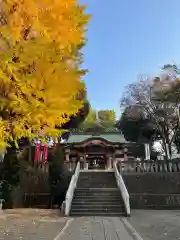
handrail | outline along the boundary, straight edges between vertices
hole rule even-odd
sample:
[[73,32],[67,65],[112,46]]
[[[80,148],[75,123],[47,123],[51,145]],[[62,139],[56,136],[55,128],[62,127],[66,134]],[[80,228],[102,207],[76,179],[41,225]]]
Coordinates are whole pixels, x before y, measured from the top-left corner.
[[129,194],[126,187],[123,179],[120,173],[119,172],[117,166],[117,164],[114,160],[113,165],[114,171],[117,184],[120,190],[121,194],[125,207],[127,216],[130,216],[130,205]]
[[75,172],[72,177],[70,183],[66,194],[65,201],[63,202],[65,214],[65,216],[68,216],[70,211],[72,201],[74,194],[74,192],[76,188],[77,182],[79,177],[80,169],[80,162],[78,162],[76,168]]

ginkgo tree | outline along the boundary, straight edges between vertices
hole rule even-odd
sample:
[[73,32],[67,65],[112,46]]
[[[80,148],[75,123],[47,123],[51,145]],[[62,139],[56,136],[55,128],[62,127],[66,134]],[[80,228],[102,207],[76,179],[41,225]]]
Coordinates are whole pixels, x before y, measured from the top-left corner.
[[23,137],[31,139],[40,135],[48,135],[55,136],[59,135],[62,128],[54,128],[58,125],[60,126],[68,122],[71,116],[76,114],[83,105],[83,100],[79,97],[79,93],[83,92],[85,88],[82,78],[87,71],[80,69],[80,65],[82,62],[82,56],[81,49],[86,43],[85,34],[90,15],[85,14],[85,6],[81,5],[75,0],[0,0],[1,17],[0,26],[0,148],[6,147],[9,143],[16,142]]

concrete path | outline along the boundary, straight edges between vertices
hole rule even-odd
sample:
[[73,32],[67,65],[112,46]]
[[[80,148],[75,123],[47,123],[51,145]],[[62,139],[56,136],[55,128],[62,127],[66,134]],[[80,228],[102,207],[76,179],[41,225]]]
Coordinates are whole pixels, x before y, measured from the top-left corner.
[[55,240],[133,240],[132,236],[129,234],[123,222],[120,218],[114,217],[79,217],[81,218],[76,218],[71,220],[67,226]]
[[132,210],[131,213],[131,218],[128,219],[129,221],[136,230],[141,235],[144,240],[180,240],[180,210]]

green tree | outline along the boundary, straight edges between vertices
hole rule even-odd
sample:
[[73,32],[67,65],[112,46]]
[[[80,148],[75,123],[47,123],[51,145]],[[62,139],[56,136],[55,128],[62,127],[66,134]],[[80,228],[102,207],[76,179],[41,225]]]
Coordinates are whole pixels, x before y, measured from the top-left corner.
[[116,115],[114,110],[102,110],[98,111],[98,113],[100,121],[102,127],[106,129],[108,128],[111,129],[115,127],[116,121]]
[[81,124],[80,125],[78,130],[84,132],[91,132],[98,131],[103,132],[110,131],[115,128],[116,121],[115,112],[112,110],[101,110],[97,111],[94,109],[90,108],[89,115],[88,113],[87,117],[83,123]]
[[12,150],[8,148],[7,151],[11,151],[11,154],[5,154],[1,171],[1,180],[2,186],[1,184],[2,197],[5,201],[4,207],[7,208],[12,208],[13,206],[13,202],[11,194],[14,189],[18,186],[20,179],[21,173],[21,169],[17,154],[17,152]]
[[155,124],[154,126],[148,119],[144,118],[143,113],[143,109],[139,106],[133,105],[135,106],[130,106],[125,109],[120,118],[117,122],[116,125],[120,132],[122,132],[126,140],[132,142],[151,142],[152,138],[156,132]]
[[80,109],[79,110],[76,115],[72,115],[70,118],[70,120],[63,125],[62,128],[66,130],[69,130],[77,128],[82,124],[83,124],[84,121],[86,121],[86,117],[88,116],[89,112],[89,107],[90,109],[89,102],[86,100],[84,103],[83,107]]

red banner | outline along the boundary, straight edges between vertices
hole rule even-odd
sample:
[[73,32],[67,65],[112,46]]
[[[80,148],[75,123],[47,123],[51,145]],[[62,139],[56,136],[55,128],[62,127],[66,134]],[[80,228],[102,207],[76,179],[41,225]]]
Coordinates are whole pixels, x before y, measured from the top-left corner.
[[36,146],[35,153],[35,160],[38,161],[39,161],[40,154],[41,150],[41,144],[38,143]]
[[47,163],[48,157],[48,146],[46,144],[44,147],[44,163]]

